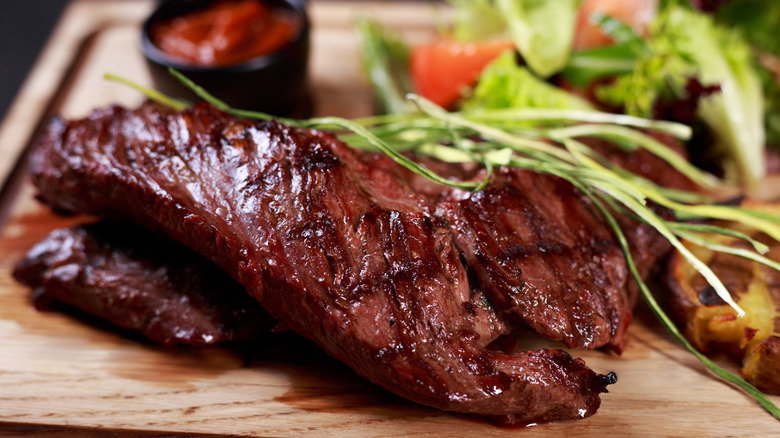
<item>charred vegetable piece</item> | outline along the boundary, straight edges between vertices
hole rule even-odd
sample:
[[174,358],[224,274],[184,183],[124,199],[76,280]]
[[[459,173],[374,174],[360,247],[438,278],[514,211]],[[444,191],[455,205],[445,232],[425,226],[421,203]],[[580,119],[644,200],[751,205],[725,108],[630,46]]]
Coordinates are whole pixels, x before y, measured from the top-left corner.
[[[725,283],[735,301],[746,311],[745,317],[738,317],[733,309],[718,297],[703,277],[676,252],[670,259],[666,279],[670,292],[669,304],[689,340],[699,349],[709,354],[724,353],[742,362],[742,372],[745,378],[763,392],[780,394],[780,288],[780,272],[768,266],[750,261],[737,256],[713,251],[687,244],[702,261],[709,264],[712,269]],[[774,261],[780,261],[780,243],[762,234],[753,234],[753,238],[770,247],[764,256]],[[718,236],[710,238],[736,249],[750,249],[751,243],[734,237]],[[747,204],[746,207],[776,214],[780,213],[780,204]],[[740,227],[730,225],[735,231],[748,232]]]

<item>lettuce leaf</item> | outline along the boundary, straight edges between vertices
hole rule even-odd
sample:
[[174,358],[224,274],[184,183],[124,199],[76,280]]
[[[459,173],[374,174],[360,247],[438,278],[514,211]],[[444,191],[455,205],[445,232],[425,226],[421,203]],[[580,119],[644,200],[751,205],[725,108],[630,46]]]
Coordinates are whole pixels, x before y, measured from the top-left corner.
[[581,0],[447,0],[453,7],[452,22],[452,35],[456,40],[468,42],[507,37],[512,39],[529,68],[540,77],[546,78],[562,70],[568,62],[572,47],[578,8]]
[[715,150],[728,158],[722,162],[729,178],[740,182],[747,187],[753,187],[765,173],[764,143],[765,135],[763,115],[764,99],[759,77],[753,67],[749,46],[737,32],[717,25],[711,17],[685,8],[671,5],[661,14],[650,29],[648,54],[640,58],[633,73],[619,77],[615,83],[599,88],[595,94],[605,102],[624,106],[627,113],[643,116],[651,116],[654,102],[663,97],[674,96],[684,97],[685,85],[692,76],[705,86],[718,85],[722,92],[708,95],[700,100],[697,113],[715,135]]
[[572,48],[577,14],[580,0],[496,0],[496,7],[507,20],[508,28],[518,50],[531,70],[542,78],[546,78],[563,69],[568,62]]
[[452,36],[456,41],[469,42],[482,41],[490,39],[502,37],[507,35],[507,23],[505,18],[494,4],[494,0],[447,0],[453,6],[452,19]]
[[480,77],[471,97],[464,102],[463,110],[517,108],[531,107],[536,108],[569,109],[589,110],[593,109],[592,105],[587,101],[550,84],[540,79],[526,68],[517,64],[513,51],[507,51],[500,56],[485,68]]
[[[780,38],[778,38],[778,26],[780,26],[780,1],[774,0],[733,0],[717,11],[716,17],[718,21],[740,32],[761,58],[768,56],[775,64],[780,64]],[[780,83],[777,68],[773,70],[764,66],[759,61],[757,68],[763,87],[766,101],[765,120],[767,142],[776,147],[780,147]]]

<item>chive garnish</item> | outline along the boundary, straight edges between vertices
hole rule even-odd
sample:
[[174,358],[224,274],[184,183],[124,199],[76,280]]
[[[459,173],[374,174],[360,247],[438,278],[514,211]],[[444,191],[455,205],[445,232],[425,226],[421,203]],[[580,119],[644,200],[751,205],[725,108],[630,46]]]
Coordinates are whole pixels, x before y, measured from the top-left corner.
[[[278,118],[265,113],[232,108],[175,70],[169,72],[201,98],[221,110],[238,117],[257,120],[277,119],[297,127],[335,130],[349,146],[379,151],[413,172],[437,183],[469,191],[480,190],[488,183],[493,167],[510,166],[564,178],[589,197],[611,227],[624,253],[628,266],[652,312],[671,334],[717,376],[743,390],[779,421],[780,409],[764,394],[741,377],[720,367],[695,348],[682,334],[661,307],[638,273],[626,239],[614,215],[617,212],[651,225],[676,248],[695,269],[704,276],[719,296],[741,316],[745,313],[733,300],[720,279],[682,243],[681,239],[710,250],[736,255],[780,271],[780,264],[761,255],[768,247],[741,232],[713,225],[664,220],[645,204],[648,200],[672,210],[678,219],[729,220],[765,233],[776,240],[780,240],[780,217],[742,207],[719,205],[701,194],[667,189],[609,164],[597,153],[576,139],[580,137],[596,137],[606,139],[625,149],[643,148],[659,157],[706,190],[728,188],[727,183],[696,168],[673,151],[640,130],[663,132],[684,140],[691,136],[690,128],[680,124],[591,111],[532,109],[488,110],[463,113],[448,112],[416,94],[407,96],[421,113],[375,116],[352,120],[336,117],[327,117],[299,120]],[[450,180],[407,158],[402,151],[409,151],[450,162],[471,162],[483,165],[488,171],[488,177],[480,182]],[[188,104],[108,72],[104,78],[129,85],[150,99],[178,110],[186,108]],[[755,251],[722,245],[704,234],[721,234],[749,242]]]

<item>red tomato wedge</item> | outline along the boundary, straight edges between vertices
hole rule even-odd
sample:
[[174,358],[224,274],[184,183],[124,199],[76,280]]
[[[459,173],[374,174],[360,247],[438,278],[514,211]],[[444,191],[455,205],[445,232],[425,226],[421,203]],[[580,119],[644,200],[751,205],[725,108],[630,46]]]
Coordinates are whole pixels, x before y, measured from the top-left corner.
[[466,43],[442,39],[426,45],[413,46],[410,57],[410,68],[415,90],[418,94],[445,108],[455,102],[461,95],[461,90],[465,87],[474,86],[481,72],[490,62],[507,49],[515,47],[511,41],[490,41],[474,43]]

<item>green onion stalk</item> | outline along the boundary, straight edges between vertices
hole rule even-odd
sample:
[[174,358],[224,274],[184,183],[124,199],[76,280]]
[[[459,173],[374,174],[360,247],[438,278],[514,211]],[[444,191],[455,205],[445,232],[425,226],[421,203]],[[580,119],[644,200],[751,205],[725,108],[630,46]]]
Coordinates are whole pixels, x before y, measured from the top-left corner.
[[[681,124],[593,111],[539,109],[475,110],[467,112],[449,112],[419,96],[410,95],[406,98],[420,110],[416,113],[369,117],[351,120],[338,117],[325,117],[302,120],[279,119],[293,126],[331,130],[352,147],[382,152],[403,167],[434,182],[466,191],[479,191],[488,183],[494,167],[509,166],[559,177],[569,182],[591,199],[612,229],[625,255],[627,265],[651,310],[672,335],[718,377],[736,386],[752,397],[776,419],[780,420],[780,409],[764,394],[741,377],[722,368],[698,351],[682,334],[662,309],[636,269],[627,241],[614,214],[623,214],[650,225],[674,247],[709,283],[721,299],[733,308],[739,318],[745,314],[713,271],[682,243],[683,239],[692,244],[745,258],[780,271],[780,264],[763,256],[769,248],[745,234],[723,227],[698,222],[702,220],[725,220],[741,223],[780,241],[780,217],[738,206],[720,205],[706,195],[663,188],[614,165],[577,139],[588,137],[607,139],[627,151],[643,148],[657,156],[704,189],[715,191],[728,187],[723,181],[696,168],[674,151],[643,132],[658,131],[686,141],[691,135],[690,128]],[[454,163],[476,163],[486,167],[487,175],[483,181],[458,181],[441,176],[407,157],[403,152],[411,152]],[[221,110],[239,117],[258,120],[277,118],[269,114],[232,108],[175,70],[170,70],[172,74],[201,98]],[[150,99],[179,110],[190,106],[188,102],[175,99],[112,74],[106,74],[107,79],[121,82],[136,89]],[[748,241],[754,250],[737,249],[720,244],[706,235],[721,234]],[[664,220],[647,205],[648,200],[674,211],[677,221]],[[679,219],[700,219],[696,223],[680,222]]]

